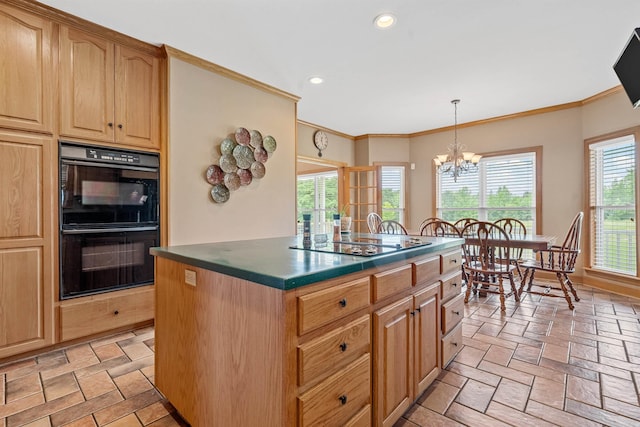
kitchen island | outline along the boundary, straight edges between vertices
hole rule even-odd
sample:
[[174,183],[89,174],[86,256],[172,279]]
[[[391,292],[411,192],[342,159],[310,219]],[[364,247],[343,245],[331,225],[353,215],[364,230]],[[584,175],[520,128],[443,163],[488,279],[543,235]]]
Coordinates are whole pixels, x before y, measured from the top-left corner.
[[155,384],[192,426],[289,426],[330,425],[341,426],[392,425],[435,378],[461,345],[461,318],[463,309],[460,271],[462,239],[422,237],[419,244],[403,240],[398,247],[397,237],[378,235],[355,235],[347,238],[369,242],[379,251],[368,256],[346,254],[357,244],[346,242],[312,250],[292,248],[301,246],[300,238],[288,237],[157,248],[150,250],[156,258],[156,293]]

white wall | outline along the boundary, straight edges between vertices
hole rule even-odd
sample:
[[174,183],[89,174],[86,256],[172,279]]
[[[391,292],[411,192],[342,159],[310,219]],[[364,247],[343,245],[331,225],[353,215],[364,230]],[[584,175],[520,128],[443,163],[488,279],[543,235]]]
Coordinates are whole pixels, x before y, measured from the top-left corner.
[[[295,197],[296,107],[295,101],[174,58],[169,58],[168,143],[168,161],[169,245],[238,240],[295,234]],[[260,130],[265,135],[270,134],[277,140],[277,149],[266,163],[266,176],[261,179],[254,179],[250,185],[231,192],[229,201],[220,205],[213,202],[210,195],[211,185],[206,182],[204,174],[208,166],[218,159],[220,142],[238,127]]]

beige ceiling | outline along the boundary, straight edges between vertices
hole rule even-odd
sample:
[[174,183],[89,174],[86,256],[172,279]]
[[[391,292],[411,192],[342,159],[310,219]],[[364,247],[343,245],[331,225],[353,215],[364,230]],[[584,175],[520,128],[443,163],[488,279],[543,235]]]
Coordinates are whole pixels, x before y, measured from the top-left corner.
[[[458,117],[460,123],[484,119],[581,100],[620,84],[612,67],[634,28],[640,27],[640,0],[211,0],[44,0],[46,4],[150,43],[169,45],[301,97],[298,108],[298,119],[355,136],[367,133],[412,133],[453,124],[453,107],[449,100],[460,98]],[[394,12],[399,22],[390,29],[382,32],[372,25],[373,18],[382,11]],[[312,74],[325,77],[325,84],[314,86],[306,81]]]

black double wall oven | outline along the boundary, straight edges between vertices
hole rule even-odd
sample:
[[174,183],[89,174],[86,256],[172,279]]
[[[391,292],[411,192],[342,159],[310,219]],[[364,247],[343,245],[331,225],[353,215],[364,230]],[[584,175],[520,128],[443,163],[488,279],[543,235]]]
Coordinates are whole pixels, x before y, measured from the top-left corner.
[[150,247],[159,246],[159,159],[157,154],[115,149],[60,141],[59,177],[60,189],[60,299],[65,299],[154,283],[154,261],[149,252]]

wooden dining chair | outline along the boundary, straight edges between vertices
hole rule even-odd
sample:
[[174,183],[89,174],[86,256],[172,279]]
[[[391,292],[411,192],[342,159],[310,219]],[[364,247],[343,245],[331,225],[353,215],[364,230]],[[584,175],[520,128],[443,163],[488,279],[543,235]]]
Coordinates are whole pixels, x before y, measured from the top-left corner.
[[408,233],[406,229],[403,225],[398,222],[394,220],[384,220],[379,224],[376,232],[383,234],[402,234],[407,235]]
[[[505,299],[513,295],[516,302],[520,302],[518,290],[515,285],[514,274],[515,266],[508,262],[502,262],[510,259],[510,246],[508,234],[500,227],[491,222],[477,221],[469,224],[463,229],[462,234],[465,238],[463,246],[465,261],[463,266],[467,283],[467,287],[464,302],[468,303],[472,290],[475,295],[478,291],[478,287],[481,287],[481,293],[494,293],[499,295],[501,311],[506,312]],[[508,289],[504,286],[508,284]]]
[[431,217],[424,219],[420,224],[420,225],[418,228],[418,230],[422,230],[425,225],[429,222],[436,220],[441,220],[441,218],[435,217]]
[[473,222],[477,222],[478,220],[474,218],[463,218],[459,219],[453,223],[456,228],[460,231],[462,231],[466,225],[467,225]]
[[376,233],[378,228],[378,227],[382,221],[382,217],[378,214],[376,212],[372,212],[367,215],[367,222],[368,228],[370,233]]
[[[525,224],[520,220],[513,218],[503,218],[493,222],[499,226],[508,234],[511,239],[515,237],[521,238],[527,236],[527,230]],[[523,248],[513,248],[512,246],[510,254],[512,258],[510,262],[515,264],[519,279],[522,280],[523,276],[519,263],[523,262]]]
[[455,237],[461,237],[459,230],[451,223],[437,218],[433,218],[423,224],[420,229],[420,235],[427,236]]
[[[525,273],[520,285],[519,291],[519,295],[523,295],[525,284],[527,288],[526,292],[538,295],[554,297],[564,297],[568,304],[569,309],[573,311],[574,307],[568,292],[571,291],[576,302],[580,300],[574,287],[568,275],[575,272],[575,264],[580,252],[580,245],[583,216],[583,212],[579,212],[574,218],[565,237],[562,245],[555,245],[547,250],[541,250],[536,253],[536,258],[521,263],[521,267],[525,269]],[[549,283],[543,282],[534,283],[534,276],[537,270],[555,273],[560,286],[553,286]],[[558,291],[562,291],[562,294],[552,292],[553,290]]]

